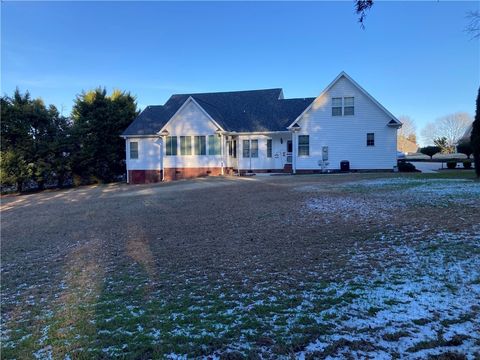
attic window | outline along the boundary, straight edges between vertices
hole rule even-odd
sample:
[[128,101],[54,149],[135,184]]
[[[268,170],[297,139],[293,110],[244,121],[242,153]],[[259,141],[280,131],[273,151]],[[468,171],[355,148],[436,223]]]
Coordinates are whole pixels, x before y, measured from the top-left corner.
[[344,97],[344,116],[350,115],[354,115],[354,97]]
[[342,116],[342,98],[340,97],[336,97],[338,98],[332,98],[332,116]]
[[332,116],[350,116],[354,115],[354,97],[334,97],[336,98],[332,98]]

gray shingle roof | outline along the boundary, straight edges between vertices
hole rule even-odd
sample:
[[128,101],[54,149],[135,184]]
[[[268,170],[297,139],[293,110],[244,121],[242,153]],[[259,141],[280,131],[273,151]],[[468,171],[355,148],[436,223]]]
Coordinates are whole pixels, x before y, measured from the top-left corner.
[[283,99],[282,89],[275,89],[209,93],[185,94],[172,95],[163,106],[149,106],[138,115],[122,135],[126,136],[143,135],[155,135],[166,124],[190,96],[221,126],[227,131],[248,132],[271,131],[282,131],[302,113],[315,98],[295,99]]

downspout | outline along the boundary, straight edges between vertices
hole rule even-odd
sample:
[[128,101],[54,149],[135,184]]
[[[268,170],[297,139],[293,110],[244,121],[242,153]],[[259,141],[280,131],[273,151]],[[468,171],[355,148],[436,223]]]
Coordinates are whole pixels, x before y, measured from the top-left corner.
[[225,148],[225,138],[223,134],[220,135],[221,141],[221,154],[222,152],[221,174],[223,177],[224,173],[224,168],[226,163]]
[[126,160],[126,181],[128,185],[129,183],[129,172],[128,168],[129,160],[128,162],[129,154],[129,142],[127,138],[125,137],[124,136],[125,144],[126,154],[125,152]]
[[162,182],[166,181],[165,180],[164,161],[164,139],[161,135],[160,137],[161,141],[161,151],[160,156],[161,154],[161,164],[162,178]]
[[169,134],[168,130],[164,129],[160,134],[160,138],[162,139],[161,149],[161,153],[162,159],[161,158],[162,164],[161,168],[162,170],[162,182],[166,181],[165,180],[165,167],[164,163],[165,159],[165,155],[166,151],[164,151],[164,149],[166,150],[166,138]]
[[250,134],[248,138],[249,140],[249,169],[251,173],[252,171],[252,155],[251,157],[252,151],[252,147],[251,136]]

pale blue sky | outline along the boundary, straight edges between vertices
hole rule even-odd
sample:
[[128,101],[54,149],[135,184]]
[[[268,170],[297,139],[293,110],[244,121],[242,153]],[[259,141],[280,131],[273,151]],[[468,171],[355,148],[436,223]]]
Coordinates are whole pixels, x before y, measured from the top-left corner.
[[11,94],[16,86],[61,108],[68,114],[76,94],[99,85],[127,90],[137,96],[138,103],[142,108],[150,104],[163,104],[172,93],[219,91],[283,87],[286,97],[315,97],[343,69],[395,115],[409,114],[420,127],[437,117],[457,111],[466,111],[473,114],[476,94],[480,81],[480,65],[479,43],[463,31],[467,24],[466,12],[480,8],[477,2],[376,2],[366,20],[366,29],[362,30],[353,11],[353,1],[340,2],[99,2],[2,2],[1,27],[1,93]]

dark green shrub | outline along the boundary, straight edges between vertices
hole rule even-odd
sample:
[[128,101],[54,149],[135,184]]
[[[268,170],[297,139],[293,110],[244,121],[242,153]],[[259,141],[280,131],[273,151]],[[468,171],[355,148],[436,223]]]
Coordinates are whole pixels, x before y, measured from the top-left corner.
[[463,161],[463,167],[466,169],[471,169],[472,167],[472,161],[470,160],[467,160]]
[[437,146],[428,146],[426,147],[420,148],[420,153],[430,156],[431,159],[433,156],[441,151],[441,148]]
[[447,162],[447,168],[450,169],[455,169],[457,166],[457,162],[452,160],[448,161]]
[[399,172],[416,172],[417,170],[413,164],[405,161],[398,161],[398,168]]
[[470,142],[468,141],[461,141],[457,146],[457,152],[460,153],[465,154],[468,158],[473,152],[473,148]]

